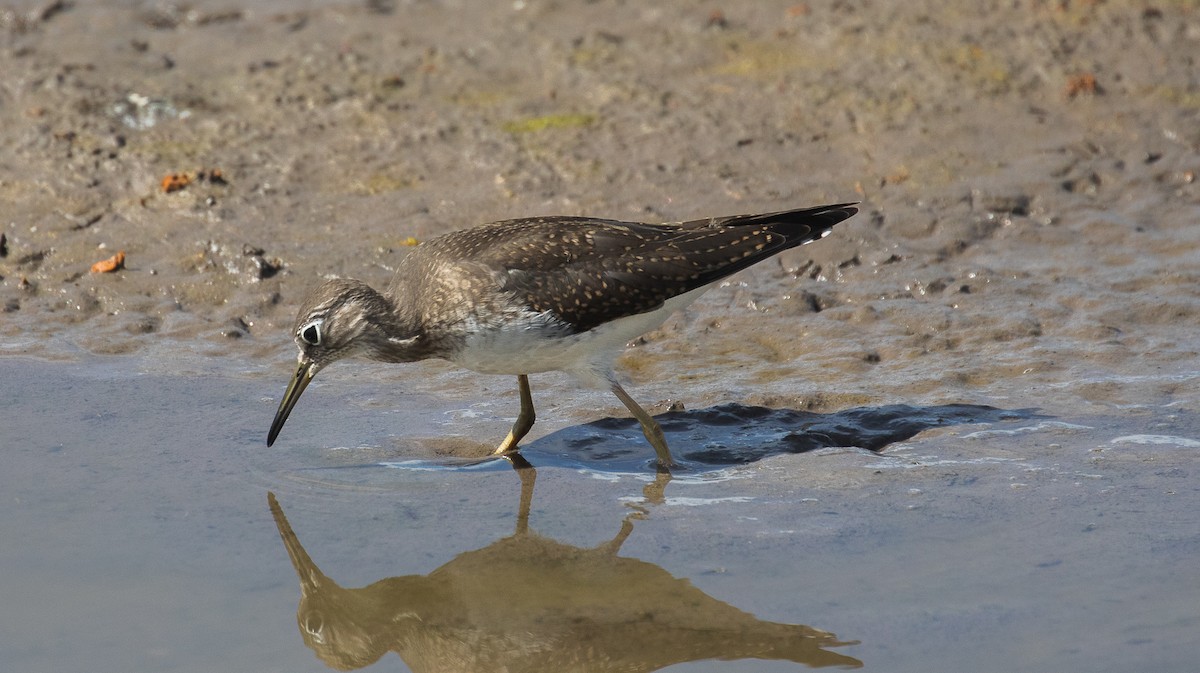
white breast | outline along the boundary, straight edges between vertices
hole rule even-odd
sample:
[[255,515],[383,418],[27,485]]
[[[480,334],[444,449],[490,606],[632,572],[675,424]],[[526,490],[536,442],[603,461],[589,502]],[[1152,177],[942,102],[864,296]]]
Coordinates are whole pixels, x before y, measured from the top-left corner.
[[590,386],[607,388],[613,380],[613,362],[629,341],[662,325],[671,314],[687,306],[711,286],[705,286],[668,300],[656,310],[622,318],[599,326],[581,334],[563,335],[562,325],[547,313],[524,312],[494,325],[472,324],[464,347],[450,359],[458,365],[481,373],[518,375],[552,371],[566,371]]

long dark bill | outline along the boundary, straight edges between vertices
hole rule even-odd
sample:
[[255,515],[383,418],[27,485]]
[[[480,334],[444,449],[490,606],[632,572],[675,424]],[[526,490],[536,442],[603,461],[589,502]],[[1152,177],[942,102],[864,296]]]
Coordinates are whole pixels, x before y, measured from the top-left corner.
[[300,580],[303,593],[307,596],[315,595],[326,578],[306,552],[289,523],[273,492],[268,492],[268,503],[282,540]]
[[301,361],[287,387],[268,434],[267,443],[268,448],[272,445],[302,393],[315,375],[315,369],[312,361]]

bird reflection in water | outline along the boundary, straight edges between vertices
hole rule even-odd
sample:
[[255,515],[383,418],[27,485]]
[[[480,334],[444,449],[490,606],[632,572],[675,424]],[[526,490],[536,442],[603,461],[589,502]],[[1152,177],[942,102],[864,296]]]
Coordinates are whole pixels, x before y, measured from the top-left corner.
[[861,661],[823,648],[855,644],[838,640],[833,634],[807,626],[765,622],[712,597],[653,563],[616,555],[638,519],[646,515],[645,503],[660,502],[669,474],[646,486],[644,503],[635,505],[612,540],[590,549],[563,544],[528,531],[528,519],[536,471],[517,454],[511,457],[522,481],[521,498],[516,532],[479,550],[464,552],[426,576],[391,577],[357,589],[343,588],[322,573],[302,547],[273,493],[267,496],[278,530],[300,579],[302,594],[296,617],[305,642],[331,669],[350,670],[376,663],[388,650],[395,651],[414,673],[486,671],[491,672],[603,671],[648,672],[687,661],[748,659],[784,660],[811,666],[861,667]]

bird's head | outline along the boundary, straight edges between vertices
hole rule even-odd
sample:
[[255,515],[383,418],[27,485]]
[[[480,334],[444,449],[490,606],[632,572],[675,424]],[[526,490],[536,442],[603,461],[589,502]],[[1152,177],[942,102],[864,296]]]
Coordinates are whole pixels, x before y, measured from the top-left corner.
[[271,446],[305,388],[320,370],[334,361],[357,354],[372,355],[380,352],[389,342],[387,331],[380,326],[392,317],[392,305],[385,297],[364,283],[349,279],[335,279],[327,281],[314,290],[302,304],[294,326],[293,334],[298,350],[298,365],[282,399],[268,435],[267,446]]

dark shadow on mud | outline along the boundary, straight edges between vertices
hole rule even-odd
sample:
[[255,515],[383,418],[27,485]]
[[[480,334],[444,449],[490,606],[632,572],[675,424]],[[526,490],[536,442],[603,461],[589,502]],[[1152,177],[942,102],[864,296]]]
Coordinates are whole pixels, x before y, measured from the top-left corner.
[[[921,407],[905,405],[854,408],[826,414],[732,403],[696,410],[669,412],[656,416],[677,459],[701,465],[729,465],[750,463],[774,455],[802,453],[828,447],[855,447],[878,452],[894,443],[905,441],[926,430],[954,425],[995,423],[1036,418],[1035,409],[1006,410],[982,405],[956,404]],[[608,418],[555,432],[532,443],[529,447],[538,452],[557,453],[588,461],[620,461],[653,456],[653,451],[643,438],[637,421],[631,418]]]

